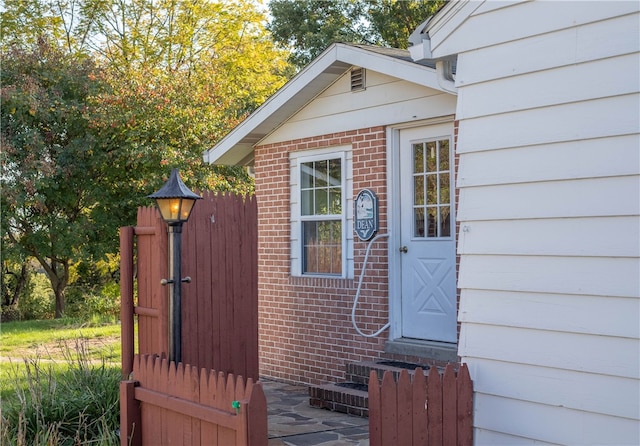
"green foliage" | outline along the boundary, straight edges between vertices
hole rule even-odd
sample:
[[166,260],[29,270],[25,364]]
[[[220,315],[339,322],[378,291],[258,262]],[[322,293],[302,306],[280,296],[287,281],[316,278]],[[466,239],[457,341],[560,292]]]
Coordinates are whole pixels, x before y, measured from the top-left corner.
[[67,295],[67,303],[65,315],[69,317],[87,321],[97,316],[112,321],[117,320],[120,312],[120,302],[119,285],[113,282],[105,285],[96,292],[91,291],[81,286],[70,286]]
[[22,368],[16,366],[12,371],[12,380],[15,384],[15,397],[3,399],[1,441],[7,445],[71,445],[96,443],[106,445],[116,445],[120,442],[115,430],[119,427],[119,393],[120,369],[108,366],[104,363],[94,365],[79,348],[72,358],[68,356],[65,367],[50,363],[44,364],[37,360],[25,360]]
[[386,46],[398,48],[407,48],[409,35],[422,23],[428,18],[436,13],[444,4],[445,0],[412,1],[396,0],[369,0],[370,6],[369,14],[374,33],[380,36],[381,42]]
[[95,141],[88,129],[90,110],[88,106],[89,97],[98,93],[101,87],[93,74],[95,67],[90,60],[68,55],[46,42],[41,40],[33,52],[12,48],[3,54],[3,68],[0,74],[0,84],[2,88],[1,133],[3,176],[2,180],[3,238],[18,246],[25,254],[36,258],[48,276],[56,297],[56,316],[61,316],[64,310],[64,291],[68,282],[70,263],[76,259],[102,255],[112,239],[105,234],[106,227],[92,215],[104,198],[104,187],[99,180],[103,158],[95,149]]
[[441,0],[336,0],[332,1],[318,0],[271,0],[269,6],[272,19],[268,27],[275,41],[293,50],[289,60],[299,68],[304,67],[334,42],[342,42],[366,44],[374,44],[399,48],[407,48],[409,36],[419,24],[435,13],[445,2]]
[[269,27],[275,41],[293,49],[290,60],[293,64],[300,68],[306,65],[332,43],[336,42],[365,43],[375,43],[374,37],[364,20],[367,5],[364,1],[341,0],[330,1],[320,0],[271,0],[269,6],[272,17]]
[[47,278],[43,273],[36,273],[32,278],[32,286],[30,292],[20,299],[18,306],[20,314],[20,319],[24,320],[43,319],[49,319],[53,318],[55,310],[54,295]]
[[[22,256],[36,258],[48,276],[56,298],[56,318],[64,315],[66,286],[73,283],[73,265],[80,261],[93,263],[118,250],[118,227],[134,224],[137,206],[150,204],[145,196],[162,186],[172,167],[179,167],[183,178],[190,188],[253,193],[253,181],[242,168],[224,166],[212,167],[202,161],[202,154],[282,85],[291,73],[286,53],[277,48],[264,28],[265,17],[252,1],[167,1],[135,0],[52,2],[41,0],[6,0],[2,18],[2,110],[1,135],[3,176],[2,225],[3,244],[16,248]],[[87,293],[75,294],[78,306],[86,296],[88,308],[94,308],[103,292],[92,285]]]

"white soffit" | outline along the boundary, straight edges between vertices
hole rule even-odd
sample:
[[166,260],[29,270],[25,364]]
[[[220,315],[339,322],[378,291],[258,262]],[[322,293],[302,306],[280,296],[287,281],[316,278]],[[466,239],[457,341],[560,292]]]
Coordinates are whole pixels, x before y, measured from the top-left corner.
[[237,165],[246,165],[251,161],[254,146],[322,92],[353,66],[360,67],[441,91],[434,68],[412,62],[407,52],[406,59],[397,57],[403,52],[399,50],[358,46],[339,43],[332,45],[280,89],[214,146],[203,154],[204,161],[210,164]]

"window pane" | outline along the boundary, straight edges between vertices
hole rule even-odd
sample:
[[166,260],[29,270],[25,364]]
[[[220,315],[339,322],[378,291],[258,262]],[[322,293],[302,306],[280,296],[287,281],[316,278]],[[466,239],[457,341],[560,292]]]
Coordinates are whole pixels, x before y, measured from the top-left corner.
[[342,225],[340,221],[318,221],[316,222],[303,222],[303,272],[308,273],[331,274],[342,274]]
[[449,140],[440,140],[439,143],[439,151],[440,149],[439,159],[440,171],[445,171],[449,170]]
[[324,189],[315,189],[315,215],[328,215],[328,190],[323,188]]
[[329,185],[334,186],[340,186],[342,182],[341,179],[341,159],[333,159],[329,161]]
[[330,203],[329,214],[342,214],[342,205],[341,188],[331,188],[329,191],[329,197]]
[[425,233],[425,225],[424,212],[424,208],[415,208],[414,211],[414,237],[424,237]]
[[414,176],[414,205],[424,205],[425,201],[424,192],[424,175]]
[[313,177],[314,173],[313,162],[306,163],[301,163],[301,188],[309,188],[313,187]]
[[437,160],[436,142],[430,142],[426,144],[427,169],[427,172],[436,172],[438,167]]
[[428,207],[427,210],[427,237],[438,237],[437,231],[438,223],[438,207]]
[[301,211],[302,215],[313,215],[314,205],[314,198],[313,200],[314,190],[302,190],[301,193]]
[[450,178],[449,174],[440,174],[440,197],[439,204],[446,204],[450,203]]
[[450,206],[444,206],[440,208],[440,237],[449,237],[451,234],[450,225],[451,227],[450,218]]
[[315,187],[327,187],[327,177],[328,173],[327,169],[328,161],[319,161],[315,162]]
[[420,173],[424,172],[424,144],[420,143],[420,144],[413,144],[414,167],[414,173]]
[[431,174],[427,176],[427,204],[437,204],[437,174]]

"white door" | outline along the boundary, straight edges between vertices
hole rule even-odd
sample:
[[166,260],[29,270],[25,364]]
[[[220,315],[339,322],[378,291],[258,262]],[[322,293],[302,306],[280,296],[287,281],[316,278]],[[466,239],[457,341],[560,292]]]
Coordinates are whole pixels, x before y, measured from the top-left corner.
[[454,183],[453,172],[453,124],[440,124],[433,126],[401,130],[400,134],[401,230],[400,238],[402,294],[401,300],[402,337],[445,342],[457,342],[457,323],[455,249]]

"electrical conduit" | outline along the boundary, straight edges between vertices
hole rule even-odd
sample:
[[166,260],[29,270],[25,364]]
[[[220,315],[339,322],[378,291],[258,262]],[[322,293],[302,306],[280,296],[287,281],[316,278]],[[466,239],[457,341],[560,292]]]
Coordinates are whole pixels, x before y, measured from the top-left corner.
[[352,309],[351,316],[351,320],[356,332],[362,336],[369,338],[375,337],[379,335],[384,331],[390,326],[390,321],[386,324],[376,332],[371,334],[366,334],[358,327],[356,322],[355,315],[356,310],[361,291],[361,289],[370,251],[373,243],[380,238],[389,237],[391,233],[385,233],[377,235],[370,240],[368,245],[366,251],[360,275],[355,297]]

